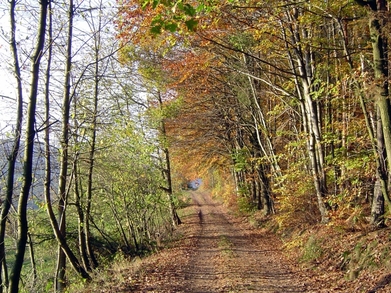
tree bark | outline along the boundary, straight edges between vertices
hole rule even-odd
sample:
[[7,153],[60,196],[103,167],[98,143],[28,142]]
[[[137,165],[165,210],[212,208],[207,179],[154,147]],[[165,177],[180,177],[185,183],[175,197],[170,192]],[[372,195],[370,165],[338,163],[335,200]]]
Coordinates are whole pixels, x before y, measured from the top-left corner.
[[73,162],[74,184],[74,188],[75,202],[74,204],[76,208],[78,217],[78,236],[79,252],[81,257],[81,261],[85,270],[88,271],[91,269],[86,246],[85,224],[84,220],[85,218],[84,211],[81,202],[81,194],[83,194],[82,183],[79,177],[79,172],[78,163],[80,159],[79,155],[75,153],[75,157]]
[[379,109],[377,109],[377,138],[377,154],[379,162],[379,165],[376,171],[376,181],[374,187],[374,191],[372,203],[371,208],[371,223],[374,227],[379,228],[385,227],[385,220],[384,216],[385,210],[385,200],[384,192],[387,192],[387,185],[382,187],[382,184],[387,184],[387,178],[383,178],[387,175],[386,156],[383,133],[382,122],[379,116]]
[[0,292],[2,293],[4,288],[8,288],[8,270],[6,262],[5,245],[5,239],[6,225],[8,214],[12,204],[12,200],[14,192],[15,169],[17,157],[20,147],[20,142],[22,129],[23,111],[23,100],[22,83],[18,52],[16,41],[16,22],[15,18],[16,0],[12,0],[10,3],[10,20],[11,32],[10,45],[13,58],[13,66],[17,87],[17,111],[15,133],[11,152],[7,159],[8,161],[8,168],[6,186],[6,195],[1,205],[0,220],[0,262],[1,260],[0,269]]
[[[388,46],[386,37],[383,34],[382,29],[384,26],[381,15],[375,14],[370,20],[370,29],[373,53],[374,70],[375,78],[375,86],[374,97],[380,112],[381,122],[383,131],[384,143],[387,156],[387,165],[388,173],[391,168],[391,164],[390,160],[391,156],[391,106],[389,98],[388,81],[388,57],[387,50]],[[389,198],[387,201],[391,207]]]
[[311,173],[313,178],[314,186],[322,223],[327,223],[329,220],[328,210],[324,200],[327,193],[326,176],[324,166],[325,162],[322,141],[322,135],[319,120],[319,116],[315,102],[312,97],[313,91],[313,83],[315,63],[313,59],[313,54],[310,47],[303,45],[302,39],[306,40],[308,36],[307,28],[300,28],[297,22],[300,13],[298,9],[294,9],[290,12],[287,12],[287,18],[290,22],[289,28],[290,38],[288,41],[288,36],[283,26],[285,42],[289,53],[290,63],[295,80],[297,95],[298,93],[301,109],[304,129],[307,134],[307,149]]
[[260,196],[261,198],[263,208],[262,210],[264,215],[267,215],[275,213],[273,200],[271,196],[271,191],[269,178],[265,170],[266,166],[260,166],[260,172],[259,172],[261,188],[261,192]]
[[[353,81],[359,96],[360,104],[363,113],[366,126],[374,155],[376,164],[376,180],[373,187],[374,193],[371,208],[371,224],[380,228],[384,226],[385,199],[389,205],[388,175],[386,155],[384,141],[383,131],[379,109],[377,106],[376,123],[376,136],[375,138],[374,130],[369,117],[365,100],[366,96],[364,93],[363,85],[356,80]],[[335,19],[339,29],[339,32],[343,40],[342,44],[347,61],[351,70],[354,70],[353,62],[349,55],[351,55],[348,49],[347,42],[347,36],[340,19]],[[363,65],[361,69],[364,74],[365,70]]]
[[[98,28],[93,28],[96,32],[94,39],[94,56],[95,60],[94,75],[94,83],[92,123],[91,127],[92,131],[91,138],[88,163],[89,162],[88,172],[87,191],[87,196],[86,207],[84,215],[84,229],[85,241],[86,253],[89,259],[89,263],[92,269],[96,268],[98,264],[91,245],[91,237],[89,221],[90,217],[92,199],[93,177],[95,157],[96,146],[97,126],[98,104],[99,97],[100,69],[99,65],[101,45],[101,28],[102,24],[101,13],[99,13],[98,20]],[[101,10],[102,1],[98,10]]]
[[31,267],[33,274],[33,286],[35,285],[37,277],[37,271],[35,258],[34,247],[31,235],[32,234],[28,233],[28,239],[29,249],[30,253]]
[[[391,207],[391,203],[388,192],[388,186],[384,186],[384,180],[387,180],[389,172],[391,169],[391,104],[389,98],[389,89],[388,76],[389,72],[388,63],[388,41],[386,35],[383,31],[386,25],[388,9],[388,5],[386,0],[378,0],[366,1],[356,0],[357,3],[362,6],[368,6],[371,10],[371,15],[369,19],[369,27],[372,46],[374,70],[374,91],[373,96],[380,112],[384,142],[386,153],[387,161],[385,174],[380,174],[383,179],[382,185],[383,195],[390,209]],[[380,167],[378,163],[378,173]],[[387,192],[383,191],[387,188]]]
[[27,215],[27,203],[31,185],[32,184],[33,160],[34,143],[36,131],[35,130],[35,118],[38,90],[38,84],[40,69],[40,63],[44,47],[47,21],[48,6],[49,2],[48,0],[41,0],[40,5],[40,16],[39,20],[37,40],[32,60],[32,65],[31,72],[32,76],[29,101],[27,113],[27,119],[26,134],[24,150],[23,181],[18,204],[18,232],[17,247],[14,265],[13,265],[10,277],[9,290],[10,293],[18,293],[21,272],[23,264],[27,241],[28,228]]
[[[173,197],[173,191],[172,184],[170,160],[169,151],[168,147],[164,144],[166,144],[165,137],[166,139],[166,131],[163,117],[161,121],[160,134],[164,140],[163,151],[164,159],[164,165],[162,166],[163,170],[163,176],[166,180],[167,186],[162,188],[167,192],[167,194],[172,223],[174,228],[182,223],[177,213]],[[158,100],[160,108],[162,109],[163,103],[161,96],[159,91],[158,96]]]
[[[65,252],[73,267],[79,274],[87,279],[89,279],[88,275],[80,266],[77,259],[67,245],[65,239],[61,238],[59,227],[57,222],[52,208],[51,197],[51,161],[50,134],[50,102],[49,97],[50,71],[52,52],[52,46],[50,45],[48,51],[48,60],[46,73],[45,92],[45,134],[44,138],[45,144],[45,171],[44,194],[45,199],[50,222],[54,232],[54,234],[59,244],[61,242]],[[49,17],[49,25],[48,32],[49,44],[53,44],[52,43],[52,15],[50,12]],[[49,3],[49,10],[51,10],[51,3]]]
[[[66,238],[66,214],[67,190],[66,186],[67,184],[67,180],[69,148],[69,126],[70,104],[70,79],[72,59],[72,48],[73,30],[74,8],[73,0],[69,0],[67,42],[65,66],[64,87],[62,110],[62,122],[61,137],[60,141],[61,145],[60,171],[59,176],[59,186],[58,219],[59,231],[61,234],[61,238]],[[55,287],[58,292],[62,292],[66,286],[66,279],[65,275],[66,269],[66,258],[65,253],[60,244],[59,243],[58,252],[55,282]]]

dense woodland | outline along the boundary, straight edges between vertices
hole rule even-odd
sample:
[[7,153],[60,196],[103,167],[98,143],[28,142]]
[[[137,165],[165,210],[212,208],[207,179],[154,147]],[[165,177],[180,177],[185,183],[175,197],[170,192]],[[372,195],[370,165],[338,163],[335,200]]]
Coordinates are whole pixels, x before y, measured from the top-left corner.
[[145,254],[151,251],[181,223],[177,212],[189,181],[202,177],[203,187],[245,213],[259,211],[268,219],[278,223],[278,229],[319,224],[364,225],[378,230],[388,225],[390,206],[391,110],[389,96],[389,3],[385,0],[299,1],[292,0],[270,1],[178,1],[100,0],[22,1],[10,0],[0,3],[1,31],[0,56],[2,73],[12,77],[12,81],[1,89],[1,110],[8,126],[1,130],[1,169],[0,274],[1,292],[63,292],[69,283],[80,279],[91,280],[93,271],[119,258]]

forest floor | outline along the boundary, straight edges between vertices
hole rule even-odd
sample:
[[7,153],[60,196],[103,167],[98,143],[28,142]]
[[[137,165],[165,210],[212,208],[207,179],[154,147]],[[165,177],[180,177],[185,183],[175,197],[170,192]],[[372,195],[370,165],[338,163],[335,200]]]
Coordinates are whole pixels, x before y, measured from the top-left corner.
[[189,191],[193,203],[182,210],[182,223],[176,232],[178,236],[169,246],[150,256],[132,261],[126,265],[112,269],[110,280],[102,280],[83,292],[176,292],[197,293],[220,292],[268,292],[272,293],[297,292],[316,292],[320,293],[333,292],[355,292],[378,293],[391,292],[391,288],[389,284],[391,276],[383,271],[383,275],[366,273],[353,281],[349,281],[340,270],[328,264],[319,264],[320,269],[316,269],[317,263],[311,266],[300,264],[295,256],[289,255],[282,249],[283,245],[278,236],[264,229],[255,228],[242,218],[233,216],[223,205],[213,200],[206,191]]

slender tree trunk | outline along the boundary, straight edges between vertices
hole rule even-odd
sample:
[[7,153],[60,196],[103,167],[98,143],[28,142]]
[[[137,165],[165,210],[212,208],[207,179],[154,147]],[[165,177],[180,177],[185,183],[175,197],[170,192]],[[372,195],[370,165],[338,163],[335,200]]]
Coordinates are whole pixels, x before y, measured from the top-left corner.
[[[259,98],[257,92],[256,86],[254,85],[254,81],[252,77],[248,76],[248,81],[250,86],[251,94],[251,103],[253,104],[254,114],[253,113],[254,126],[256,130],[256,138],[258,145],[262,151],[265,158],[269,161],[272,168],[277,177],[281,177],[282,175],[280,166],[279,166],[277,158],[275,154],[275,150],[269,133],[271,131],[267,125],[265,117],[264,112],[258,100]],[[248,62],[245,54],[242,54],[244,63],[246,63],[246,67]],[[262,135],[263,140],[262,142],[260,134],[264,134]]]
[[[52,228],[56,239],[64,254],[68,259],[74,270],[83,278],[87,280],[91,280],[91,278],[87,272],[79,262],[77,258],[73,253],[69,247],[64,236],[60,230],[60,226],[56,219],[56,216],[53,210],[50,193],[50,189],[48,189],[50,185],[45,183],[45,194],[46,208]],[[46,160],[46,181],[50,179],[50,160]],[[57,290],[57,288],[54,289]]]
[[265,169],[267,169],[266,166],[260,166],[260,172],[259,172],[261,188],[261,198],[263,207],[263,211],[264,215],[267,215],[275,213],[273,200],[271,196],[271,191],[269,177]]
[[17,249],[15,257],[15,261],[10,275],[9,292],[12,293],[18,293],[19,289],[20,274],[22,269],[27,241],[28,226],[27,217],[27,203],[31,185],[32,183],[33,161],[34,141],[36,132],[35,131],[35,118],[38,90],[38,86],[40,63],[45,42],[46,27],[48,7],[49,2],[46,0],[41,0],[40,5],[40,17],[38,27],[37,41],[32,60],[32,65],[31,72],[32,76],[30,94],[27,115],[26,137],[24,153],[23,180],[21,191],[18,204],[18,230]]
[[172,187],[171,170],[169,152],[168,148],[165,148],[164,151],[166,163],[166,170],[165,170],[168,188],[167,186],[167,194],[169,201],[169,207],[170,209],[172,222],[174,226],[180,225],[182,222],[180,218],[177,213],[173,198],[173,191]]
[[98,26],[99,27],[95,28],[96,34],[94,39],[95,45],[94,52],[95,56],[94,81],[93,105],[92,122],[91,128],[92,130],[88,162],[89,162],[88,174],[87,189],[87,198],[84,222],[85,246],[87,250],[86,252],[89,258],[90,265],[94,268],[98,267],[98,263],[95,256],[90,242],[91,238],[89,221],[91,210],[92,197],[93,179],[96,146],[97,128],[98,102],[99,97],[100,69],[99,64],[101,44],[101,26],[102,24],[101,13],[99,13]]
[[289,22],[288,31],[289,29],[289,40],[284,24],[281,24],[291,67],[295,80],[296,90],[298,94],[299,98],[302,115],[304,129],[307,134],[307,149],[310,166],[310,171],[312,175],[319,209],[321,216],[321,222],[326,223],[329,221],[328,210],[324,200],[327,193],[326,178],[324,166],[325,163],[322,142],[322,136],[321,132],[318,112],[312,97],[313,91],[312,81],[314,76],[315,63],[311,49],[303,44],[302,39],[306,40],[308,37],[307,29],[299,27],[298,19],[300,15],[299,9],[295,8],[286,14]]
[[49,48],[48,49],[48,57],[46,70],[45,83],[45,129],[44,133],[45,153],[45,168],[44,191],[44,198],[51,198],[51,159],[50,136],[50,127],[51,123],[50,108],[50,92],[49,94],[50,87],[50,83],[51,71],[50,73],[52,58],[52,52],[53,48],[52,43],[53,43],[52,30],[52,15],[51,8],[52,10],[51,2],[49,2],[48,37]]
[[121,219],[118,217],[119,213],[118,213],[114,206],[114,203],[110,204],[110,206],[113,216],[117,224],[117,227],[119,231],[122,238],[124,244],[127,249],[131,248],[130,243],[123,227]]
[[78,163],[80,159],[77,153],[73,162],[74,184],[75,203],[74,204],[77,210],[78,218],[78,232],[79,250],[83,266],[86,271],[90,271],[91,268],[87,252],[86,244],[85,225],[84,219],[85,219],[83,208],[81,202],[81,194],[83,194],[82,184],[79,176]]
[[32,240],[31,234],[29,232],[28,235],[28,240],[30,256],[31,264],[31,269],[33,273],[33,278],[32,282],[34,287],[36,282],[37,276],[36,262],[35,259],[34,246]]
[[[52,208],[51,197],[51,155],[52,157],[50,146],[50,128],[51,124],[50,119],[50,102],[49,97],[50,71],[52,52],[52,15],[50,12],[49,17],[49,25],[48,34],[49,38],[48,61],[46,73],[45,96],[45,165],[45,171],[44,194],[45,199],[50,222],[54,232],[56,238],[63,248],[72,266],[83,278],[87,279],[91,278],[89,276],[83,269],[78,262],[77,258],[73,254],[67,244],[65,240],[60,233],[59,226],[56,219]],[[49,10],[51,10],[51,5],[49,2]]]
[[[384,141],[387,159],[387,173],[386,178],[388,178],[388,174],[391,169],[391,104],[389,98],[389,85],[388,80],[389,76],[388,53],[388,42],[387,35],[383,31],[387,23],[388,3],[386,0],[365,1],[359,0],[355,0],[359,5],[369,7],[372,13],[369,19],[369,27],[372,46],[374,69],[374,75],[375,79],[374,84],[374,99],[379,109],[382,125]],[[390,209],[391,207],[391,202],[389,198],[388,190],[383,195]],[[384,191],[384,181],[382,184],[382,188]],[[380,176],[380,178],[384,178],[384,176]]]
[[129,229],[129,233],[133,239],[134,245],[137,252],[138,250],[139,252],[140,248],[137,238],[135,226],[132,220],[131,221],[131,216],[129,212],[129,209],[126,209],[126,216],[127,224]]
[[[70,79],[72,59],[72,48],[73,30],[74,8],[73,0],[69,0],[67,41],[67,45],[65,67],[64,88],[62,110],[62,119],[61,150],[59,182],[58,222],[59,228],[62,238],[66,238],[66,211],[65,213],[67,198],[67,187],[66,189],[67,182],[69,147],[69,126],[70,104]],[[58,248],[57,269],[56,267],[55,287],[58,292],[62,292],[66,286],[66,257],[60,243]]]
[[51,199],[47,197],[45,200],[46,200],[47,206],[47,210],[53,231],[56,238],[56,239],[73,268],[81,277],[87,280],[91,280],[91,278],[87,271],[85,270],[81,264],[68,245],[60,230],[59,229],[59,225],[57,222],[56,217],[52,208],[52,206]]
[[[303,118],[303,123],[307,131],[307,149],[310,162],[310,168],[312,175],[318,203],[318,208],[321,215],[321,222],[326,223],[329,221],[328,210],[324,201],[327,189],[326,184],[324,166],[324,161],[322,147],[322,141],[321,132],[320,132],[317,113],[314,107],[314,103],[311,97],[311,93],[310,84],[306,81],[309,77],[305,70],[307,69],[304,63],[299,66],[301,76],[308,76],[306,79],[301,78],[301,94],[303,98],[302,102]],[[298,55],[298,62],[302,59]]]
[[371,223],[374,227],[381,228],[385,227],[385,223],[384,212],[385,212],[384,197],[382,185],[382,181],[387,181],[387,178],[383,178],[387,175],[386,157],[383,132],[382,122],[379,116],[379,110],[378,108],[377,119],[377,151],[380,163],[379,167],[376,171],[376,179],[371,209]]
[[[168,147],[165,145],[163,147],[164,161],[163,172],[163,176],[166,180],[166,182],[167,186],[162,188],[167,192],[167,194],[169,202],[169,207],[171,215],[172,223],[174,227],[181,224],[182,223],[177,213],[173,197],[172,179],[171,176],[170,156]],[[161,126],[160,133],[164,140],[164,144],[167,144],[166,143],[165,139],[166,137],[166,131],[164,121],[162,118],[161,122]],[[163,106],[163,102],[159,91],[158,96],[158,100],[161,110]]]
[[261,186],[261,180],[259,174],[257,174],[258,179],[254,181],[255,185],[255,187],[257,198],[257,208],[258,210],[262,210],[263,208],[263,204],[262,200],[261,189],[260,184]]
[[6,225],[8,214],[12,204],[12,200],[14,192],[15,168],[16,162],[20,147],[20,143],[22,127],[23,111],[23,102],[22,83],[18,52],[15,35],[16,33],[16,22],[15,18],[16,0],[12,0],[10,3],[10,17],[11,33],[10,44],[14,65],[14,71],[17,87],[17,110],[15,134],[11,152],[7,159],[8,161],[8,168],[6,186],[6,195],[1,205],[0,220],[0,262],[1,260],[0,269],[0,292],[2,293],[4,288],[8,288],[8,270],[6,262],[5,245],[5,239]]
[[50,193],[45,193],[45,198],[48,216],[56,239],[59,245],[75,271],[83,278],[87,280],[91,280],[91,278],[87,272],[83,267],[68,245],[66,240],[64,236],[61,232],[59,223],[57,221],[56,216],[53,210],[50,195]]
[[[376,165],[376,180],[374,186],[374,196],[372,201],[371,214],[371,223],[377,227],[383,227],[384,223],[384,211],[385,213],[384,201],[386,200],[387,204],[390,205],[388,185],[389,184],[387,168],[386,156],[384,142],[383,130],[379,110],[377,114],[376,133],[376,139],[374,134],[374,130],[370,121],[365,100],[366,96],[365,97],[363,86],[356,80],[354,80],[354,84],[358,93],[361,107],[364,115],[364,118],[374,154]],[[354,70],[353,62],[350,57],[351,55],[348,49],[347,42],[347,36],[340,19],[335,19],[339,29],[338,30],[343,40],[342,44],[350,69]],[[361,71],[364,72],[365,70],[364,66],[362,65]]]
[[390,162],[391,154],[391,104],[389,99],[388,68],[388,42],[382,31],[385,25],[385,16],[380,14],[386,11],[386,1],[377,1],[378,5],[378,12],[371,17],[369,24],[372,44],[375,80],[375,85],[374,98],[379,108],[383,131],[384,143],[387,156],[387,161],[388,173],[391,169],[391,160]]
[[326,205],[324,202],[325,197],[327,193],[326,180],[324,165],[324,156],[322,144],[322,137],[321,132],[319,127],[319,123],[317,110],[315,107],[315,102],[312,100],[310,86],[306,84],[306,80],[303,83],[303,94],[305,101],[305,106],[307,117],[307,122],[309,123],[308,144],[308,149],[311,165],[311,169],[312,173],[318,202],[318,206],[321,216],[321,222],[326,223],[329,221],[328,212]]

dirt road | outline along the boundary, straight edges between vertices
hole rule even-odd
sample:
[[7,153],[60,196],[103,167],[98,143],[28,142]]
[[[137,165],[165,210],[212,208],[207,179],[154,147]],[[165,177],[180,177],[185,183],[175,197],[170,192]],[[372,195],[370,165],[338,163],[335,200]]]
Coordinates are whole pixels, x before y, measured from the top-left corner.
[[115,292],[175,292],[198,293],[227,292],[254,292],[277,293],[300,292],[316,292],[307,289],[307,285],[302,281],[295,269],[283,256],[277,238],[243,224],[240,220],[229,215],[226,209],[220,204],[213,201],[207,192],[194,191],[190,192],[193,204],[185,210],[185,215],[181,217],[184,223],[179,229],[183,233],[181,240],[172,247],[164,250],[142,262],[139,268],[130,276],[126,286]]
[[192,192],[191,196],[196,206],[197,213],[202,212],[198,223],[201,227],[198,231],[196,247],[193,252],[188,263],[184,268],[185,284],[186,292],[274,292],[306,292],[305,285],[297,282],[297,278],[287,265],[285,260],[281,261],[282,257],[281,252],[277,249],[278,245],[274,243],[272,238],[244,229],[229,216],[223,207],[212,200],[208,193],[198,192]]
[[[294,292],[317,293],[382,293],[391,292],[389,269],[380,269],[376,275],[369,272],[352,281],[346,280],[346,272],[340,269],[340,253],[328,253],[329,261],[307,263],[305,266],[297,264],[297,255],[290,260],[283,254],[281,240],[275,235],[263,230],[254,228],[243,219],[233,216],[220,204],[211,199],[209,193],[201,191],[192,191],[187,194],[191,197],[192,204],[181,210],[181,219],[184,223],[175,230],[175,238],[165,243],[158,252],[147,257],[120,261],[95,277],[96,281],[91,283],[82,293],[156,292],[161,293],[224,293],[244,292],[285,293]],[[389,240],[389,233],[387,229],[381,239],[387,244]],[[314,271],[314,265],[319,267]]]

